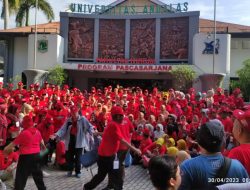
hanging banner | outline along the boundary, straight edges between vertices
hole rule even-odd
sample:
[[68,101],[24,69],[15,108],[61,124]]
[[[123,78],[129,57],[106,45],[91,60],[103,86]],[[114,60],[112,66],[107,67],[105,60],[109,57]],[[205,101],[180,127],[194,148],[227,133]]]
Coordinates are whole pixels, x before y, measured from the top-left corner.
[[168,72],[172,70],[172,66],[166,65],[134,65],[108,64],[62,64],[63,68],[68,69],[76,70],[89,71],[102,71],[127,72]]

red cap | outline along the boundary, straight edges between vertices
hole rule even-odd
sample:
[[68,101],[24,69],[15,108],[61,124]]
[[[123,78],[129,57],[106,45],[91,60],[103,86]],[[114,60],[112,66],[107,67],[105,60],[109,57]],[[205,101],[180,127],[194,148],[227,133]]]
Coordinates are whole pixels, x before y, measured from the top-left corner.
[[233,94],[236,95],[240,94],[241,92],[242,91],[238,88],[236,88],[235,90],[234,88]]
[[45,85],[49,84],[46,80],[44,83]]
[[34,84],[30,84],[29,88],[30,86],[30,88],[34,88]]
[[9,87],[13,87],[15,86],[11,83],[9,83],[8,85]]
[[69,89],[69,86],[68,85],[64,85],[63,88],[65,89]]
[[41,84],[37,83],[36,82],[35,87],[39,87],[40,85]]
[[115,107],[112,107],[111,111],[111,115],[124,115],[124,113],[122,107],[118,106],[113,106]]
[[217,92],[222,92],[224,90],[221,88],[217,88]]
[[9,101],[11,104],[15,102],[14,98],[10,98]]
[[195,92],[195,89],[194,88],[190,88],[189,91],[190,92]]
[[23,128],[27,128],[35,126],[34,125],[32,118],[29,116],[25,116],[23,119],[22,124]]
[[23,84],[20,80],[20,82],[18,82],[18,86],[23,86]]
[[233,115],[240,123],[244,128],[250,131],[250,110],[248,110],[245,112],[241,110],[237,109],[233,111]]
[[76,106],[73,106],[71,109],[71,113],[78,113],[80,109]]
[[146,127],[143,131],[143,134],[149,136],[150,134],[150,130],[147,128]]

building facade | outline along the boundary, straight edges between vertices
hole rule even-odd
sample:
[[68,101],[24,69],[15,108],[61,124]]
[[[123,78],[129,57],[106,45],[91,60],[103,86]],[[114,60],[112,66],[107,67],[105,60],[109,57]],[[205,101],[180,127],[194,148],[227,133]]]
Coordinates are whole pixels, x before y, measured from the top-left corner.
[[[81,4],[71,4],[72,12],[61,12],[60,17],[60,23],[54,23],[55,31],[51,31],[52,26],[37,26],[44,29],[38,30],[38,42],[34,44],[34,33],[32,27],[20,29],[0,31],[0,37],[6,46],[6,51],[2,55],[8,63],[5,67],[5,77],[9,78],[21,73],[26,69],[37,69],[46,70],[58,64],[67,70],[69,77],[69,84],[84,90],[94,85],[99,87],[111,84],[132,85],[146,87],[160,86],[164,89],[172,87],[174,82],[170,70],[179,65],[188,65],[196,71],[197,75],[194,85],[199,91],[202,87],[199,78],[202,74],[221,73],[226,76],[222,87],[228,88],[230,79],[237,77],[236,70],[242,67],[242,62],[250,57],[250,33],[246,32],[250,27],[218,22],[217,27],[216,43],[213,42],[213,22],[199,18],[199,12],[187,12],[187,4],[167,5],[155,0],[123,1],[119,0],[106,7],[101,5],[96,6]],[[38,50],[36,55],[37,60],[34,65],[34,46]],[[213,55],[213,46],[215,46],[215,54]]]

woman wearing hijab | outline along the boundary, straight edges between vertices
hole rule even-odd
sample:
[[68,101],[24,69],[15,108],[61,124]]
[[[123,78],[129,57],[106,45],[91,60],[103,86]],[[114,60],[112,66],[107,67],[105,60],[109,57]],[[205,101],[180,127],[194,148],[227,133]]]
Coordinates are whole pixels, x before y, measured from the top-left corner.
[[156,131],[154,131],[154,140],[158,140],[156,139],[160,138],[165,134],[163,130],[163,125],[159,123],[156,125]]
[[19,146],[20,157],[19,157],[16,174],[15,183],[15,190],[24,190],[29,175],[32,175],[38,190],[46,190],[46,188],[43,179],[43,175],[40,164],[39,156],[40,150],[40,146],[42,146],[45,150],[45,146],[40,133],[34,126],[33,119],[29,116],[24,116],[22,124],[23,130],[17,138],[4,149],[4,153],[7,154],[13,151],[13,150],[15,146]]

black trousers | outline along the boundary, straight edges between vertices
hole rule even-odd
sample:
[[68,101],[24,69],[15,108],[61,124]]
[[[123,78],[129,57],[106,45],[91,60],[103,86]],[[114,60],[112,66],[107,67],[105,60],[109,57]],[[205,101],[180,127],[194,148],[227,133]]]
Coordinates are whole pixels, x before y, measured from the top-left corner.
[[81,172],[81,157],[83,149],[84,148],[75,148],[76,142],[76,138],[73,134],[72,136],[71,134],[70,139],[68,150],[66,153],[66,159],[69,171],[73,171],[75,167],[75,172],[76,174],[80,174]]
[[96,188],[105,178],[108,173],[110,178],[113,184],[115,190],[120,190],[119,187],[121,185],[121,181],[118,180],[121,178],[117,178],[117,174],[118,175],[120,170],[114,170],[113,167],[113,162],[115,158],[115,155],[108,157],[99,156],[98,159],[97,163],[98,167],[98,172],[92,179],[92,180],[84,185],[85,190],[91,190]]
[[[117,156],[119,160],[119,171],[117,171],[116,180],[118,177],[118,180],[120,183],[118,187],[120,189],[124,188],[123,187],[124,180],[125,176],[125,167],[124,162],[126,158],[126,153],[127,155],[128,150],[120,150],[117,152]],[[109,175],[108,183],[108,187],[110,188],[114,188],[114,183],[113,185],[112,177],[111,179]]]
[[26,155],[20,155],[19,158],[18,162],[17,167],[15,182],[15,190],[24,190],[29,175],[32,175],[35,183],[38,189],[39,190],[46,190],[46,188],[43,180],[43,176],[40,164],[39,155],[40,154],[30,154]]

